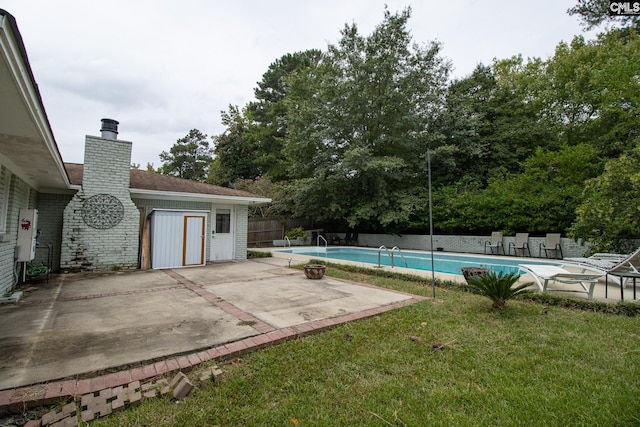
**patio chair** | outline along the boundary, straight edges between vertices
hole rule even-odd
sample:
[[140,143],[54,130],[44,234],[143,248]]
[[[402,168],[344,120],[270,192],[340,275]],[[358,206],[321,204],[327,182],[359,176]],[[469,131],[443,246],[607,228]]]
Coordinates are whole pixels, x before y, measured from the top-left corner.
[[617,264],[621,262],[631,255],[629,254],[599,253],[596,253],[588,257],[574,257],[564,258],[564,262],[565,261],[588,264],[592,265],[596,267],[601,267],[607,269],[611,268]]
[[640,247],[635,252],[626,256],[621,260],[613,256],[606,256],[600,254],[587,258],[572,258],[566,259],[566,265],[570,265],[574,267],[582,268],[582,271],[594,271],[605,275],[605,297],[608,297],[608,283],[610,278],[621,287],[621,300],[624,300],[624,289],[628,280],[632,278],[634,285],[634,299],[636,298],[635,294],[636,288],[635,284],[636,279],[640,278]]
[[358,246],[358,232],[353,232],[351,235],[350,239],[347,239],[347,244],[350,245],[354,246]]
[[605,296],[608,296],[608,280],[610,276],[612,276],[618,279],[621,289],[621,300],[624,300],[624,290],[626,281],[629,279],[633,279],[633,298],[636,299],[636,279],[640,278],[640,248],[625,259],[606,272],[605,283]]
[[485,241],[484,250],[484,254],[487,254],[487,247],[490,251],[489,254],[500,254],[501,251],[504,256],[505,253],[503,243],[503,234],[500,232],[492,232],[490,239],[490,241]]
[[541,243],[539,247],[539,256],[542,257],[543,250],[545,258],[549,258],[549,254],[551,253],[553,258],[562,259],[563,257],[561,245],[560,243],[561,239],[561,233],[547,233],[546,237],[545,242]]
[[[598,281],[605,274],[598,272],[584,273],[575,273],[563,268],[564,266],[549,264],[519,264],[520,271],[530,275],[534,280],[538,287],[541,293],[556,291],[563,292],[575,292],[587,294],[589,300],[593,300],[593,294],[595,286]],[[582,288],[578,290],[566,289],[549,289],[548,286],[550,281],[567,284],[579,284]]]
[[511,254],[511,250],[513,247],[514,256],[517,256],[518,250],[522,251],[522,256],[525,257],[525,252],[528,253],[528,256],[532,256],[531,255],[528,242],[529,238],[529,233],[516,233],[515,242],[509,242],[509,254]]

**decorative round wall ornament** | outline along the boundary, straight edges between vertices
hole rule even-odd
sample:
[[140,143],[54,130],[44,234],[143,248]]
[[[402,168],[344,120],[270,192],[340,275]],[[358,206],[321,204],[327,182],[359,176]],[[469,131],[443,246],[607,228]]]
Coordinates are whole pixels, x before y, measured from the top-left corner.
[[124,207],[118,198],[108,194],[97,194],[85,200],[82,207],[82,217],[85,223],[92,228],[101,229],[108,229],[114,227],[122,221],[124,214]]

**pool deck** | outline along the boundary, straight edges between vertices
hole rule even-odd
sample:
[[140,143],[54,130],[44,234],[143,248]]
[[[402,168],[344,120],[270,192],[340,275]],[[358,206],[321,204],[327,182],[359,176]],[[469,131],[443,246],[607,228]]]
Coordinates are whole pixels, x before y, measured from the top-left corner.
[[[595,285],[593,296],[594,301],[617,303],[621,301],[620,287],[610,279],[607,292],[604,277]],[[584,300],[588,300],[587,294],[574,291],[580,289],[579,285],[573,285],[554,282],[548,286],[553,295]],[[298,254],[278,252],[278,250],[289,249],[281,247],[271,247],[269,248],[253,248],[249,250],[256,251],[271,252],[274,257],[288,259],[293,263],[307,263],[313,259],[321,259],[321,257]],[[518,260],[523,264],[531,263],[531,261],[540,262],[548,261],[554,264],[562,263],[562,260],[531,257],[523,258],[519,257],[497,256],[478,254],[468,254],[453,252],[437,252],[441,254],[479,256],[491,257],[495,259],[504,258],[511,261]],[[381,269],[398,273],[427,277],[432,278],[432,271],[398,267],[382,266]],[[436,279],[464,284],[465,280],[462,274],[450,274],[435,272]],[[353,265],[365,268],[379,268],[369,263],[342,260],[330,258],[327,262],[338,264]],[[630,281],[623,292],[625,302],[634,302],[633,286]],[[533,282],[531,276],[527,274],[520,277],[519,283]],[[411,249],[411,252],[422,252],[426,254],[431,252]],[[640,296],[640,284],[639,282],[636,297]],[[530,289],[539,290],[535,284]],[[341,246],[334,246],[328,248],[344,248]],[[298,246],[293,248],[304,248],[304,246]],[[351,245],[345,248],[356,248]]]

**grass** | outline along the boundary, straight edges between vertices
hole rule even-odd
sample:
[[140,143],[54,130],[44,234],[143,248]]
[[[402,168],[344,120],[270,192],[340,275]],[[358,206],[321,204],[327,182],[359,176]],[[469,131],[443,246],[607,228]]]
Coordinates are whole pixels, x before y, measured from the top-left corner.
[[[620,316],[556,306],[546,306],[531,300],[514,299],[502,310],[492,310],[485,297],[453,289],[438,288],[436,300],[428,300],[374,317],[246,355],[237,363],[218,363],[225,373],[225,380],[209,389],[196,391],[183,401],[173,402],[167,399],[150,399],[139,406],[100,420],[92,425],[119,426],[160,425],[219,426],[467,426],[535,426],[598,425],[635,426],[640,424],[640,316]],[[328,267],[326,274],[427,296],[431,296],[431,288],[423,281]]]

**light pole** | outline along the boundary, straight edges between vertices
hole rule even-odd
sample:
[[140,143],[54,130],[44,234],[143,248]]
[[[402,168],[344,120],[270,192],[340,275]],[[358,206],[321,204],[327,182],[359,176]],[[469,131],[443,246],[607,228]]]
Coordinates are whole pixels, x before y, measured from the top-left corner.
[[435,280],[434,263],[433,230],[432,203],[432,195],[431,172],[430,149],[428,146],[427,153],[428,179],[429,203],[429,229],[430,237],[431,259],[432,283],[432,295],[435,300]]

